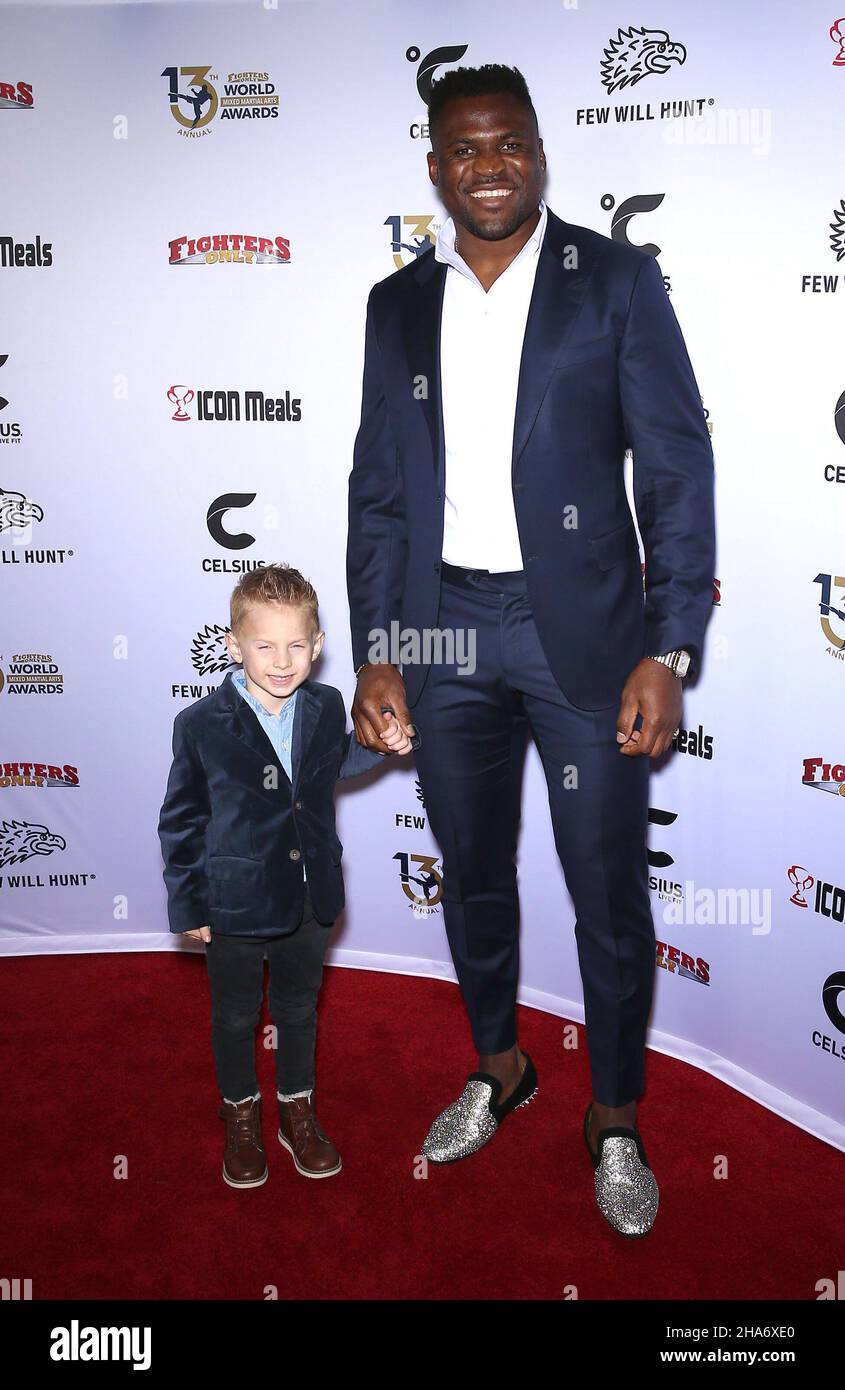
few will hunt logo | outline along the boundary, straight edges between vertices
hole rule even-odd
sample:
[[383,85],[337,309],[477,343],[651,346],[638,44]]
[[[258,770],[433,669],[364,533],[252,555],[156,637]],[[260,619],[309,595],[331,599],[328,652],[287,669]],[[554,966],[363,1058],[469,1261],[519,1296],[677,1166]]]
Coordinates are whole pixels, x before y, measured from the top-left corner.
[[694,958],[677,947],[658,940],[656,944],[656,965],[672,974],[709,986],[710,982],[710,966],[702,957]]
[[806,909],[809,905],[806,897],[815,882],[815,892],[813,900],[813,912],[839,922],[845,921],[845,888],[816,878],[803,866],[795,864],[786,871],[794,890],[788,901],[795,906]]
[[62,836],[49,831],[46,825],[18,820],[6,820],[0,821],[0,867],[4,868],[12,864],[21,863],[33,858],[43,857],[65,849],[67,843]]
[[803,758],[802,785],[838,796],[845,796],[845,764],[832,764],[825,762],[821,757]]

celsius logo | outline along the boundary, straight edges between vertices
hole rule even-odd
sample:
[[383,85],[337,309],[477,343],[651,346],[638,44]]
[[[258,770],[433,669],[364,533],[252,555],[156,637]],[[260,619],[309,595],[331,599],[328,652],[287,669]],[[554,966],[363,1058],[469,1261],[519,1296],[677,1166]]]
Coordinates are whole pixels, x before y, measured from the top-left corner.
[[12,83],[0,81],[0,109],[32,109],[34,105],[33,90],[32,85],[23,81]]
[[616,38],[610,40],[604,51],[600,67],[602,84],[610,94],[623,87],[635,85],[649,75],[665,75],[673,65],[681,66],[686,62],[687,52],[682,44],[673,42],[665,31],[632,27],[626,30],[619,28]]
[[[837,659],[845,659],[845,636],[836,631],[835,623],[845,626],[845,577],[819,573],[812,582],[821,586],[822,595],[818,605],[820,613],[820,624],[823,634],[830,644],[826,651]],[[844,595],[838,602],[838,606],[832,605],[832,591],[834,587]]]
[[608,193],[601,197],[601,206],[604,211],[614,210],[610,230],[611,239],[622,244],[635,247],[655,257],[660,254],[661,248],[653,243],[638,244],[628,237],[628,226],[633,216],[653,211],[661,205],[666,194],[636,195],[624,200],[617,208],[615,196]]
[[845,971],[839,971],[830,975],[825,982],[822,991],[822,1000],[826,1015],[832,1024],[841,1032],[845,1034],[845,1015],[842,1011],[839,1000],[842,993],[845,989]]
[[[675,903],[683,901],[683,888],[681,884],[655,875],[649,875],[649,888],[658,894],[660,900]],[[654,850],[647,846],[647,860],[650,867],[657,868],[667,868],[675,862],[673,856],[665,850]],[[648,821],[650,825],[671,826],[677,818],[677,814],[650,807],[648,811]]]
[[845,796],[845,764],[827,764],[821,757],[803,758],[802,785],[815,788],[839,796]]
[[829,31],[829,37],[837,46],[837,52],[832,61],[832,66],[845,66],[845,18],[839,18],[831,27]]
[[181,236],[169,242],[169,265],[206,265],[227,263],[284,265],[290,263],[290,243],[285,237],[266,238],[248,234],[220,234],[203,235],[195,239]]
[[837,435],[840,441],[845,445],[845,391],[840,396],[836,403],[834,420]]
[[215,83],[220,79],[209,67],[166,67],[160,75],[168,80],[168,100],[172,116],[180,128],[179,133],[187,138],[199,138],[209,133],[208,128],[220,110],[221,119],[244,121],[277,118],[279,98],[267,72],[229,73],[223,87],[223,97],[219,97]]
[[50,832],[45,825],[18,820],[2,820],[0,824],[0,867],[23,862],[28,859],[52,854],[66,849],[66,840],[60,835]]
[[[671,826],[677,818],[677,813],[668,812],[655,808],[649,808],[648,815],[648,823],[663,826]],[[674,863],[674,858],[666,851],[654,851],[648,849],[648,862],[652,867],[663,868],[667,867]]]
[[257,494],[253,493],[243,494],[232,493],[222,495],[214,500],[209,507],[206,519],[209,532],[214,540],[223,547],[232,550],[244,549],[255,543],[255,537],[247,532],[230,533],[225,530],[223,522],[228,510],[238,508],[246,508],[254,502]]
[[[21,425],[16,421],[0,419],[0,444],[5,444],[10,442],[19,443],[22,436]],[[5,411],[10,401],[0,394],[0,412]],[[9,354],[0,354],[0,369],[9,361]]]
[[[395,269],[401,269],[433,247],[439,226],[430,215],[392,215],[385,219],[384,226],[391,228],[391,248]],[[405,234],[409,240],[402,240],[402,226],[409,229]]]
[[416,79],[417,90],[423,102],[428,106],[431,96],[432,84],[437,68],[448,63],[457,63],[466,54],[468,44],[438,48],[421,57],[421,50],[416,46],[410,46],[406,51],[406,58],[409,63],[419,63]]

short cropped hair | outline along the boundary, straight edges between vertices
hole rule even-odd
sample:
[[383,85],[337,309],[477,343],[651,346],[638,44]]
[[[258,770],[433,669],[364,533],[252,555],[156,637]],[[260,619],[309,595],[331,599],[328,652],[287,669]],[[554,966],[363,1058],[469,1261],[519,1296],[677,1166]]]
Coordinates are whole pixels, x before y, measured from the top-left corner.
[[534,118],[535,126],[538,130],[537,117],[524,76],[518,69],[499,64],[485,64],[478,68],[460,67],[449,70],[438,80],[432,82],[428,110],[429,135],[433,146],[442,111],[447,102],[455,99],[495,94],[509,94],[515,96],[529,108]]
[[314,587],[297,569],[285,564],[272,564],[244,573],[232,592],[230,602],[230,629],[236,637],[249,608],[255,604],[279,603],[304,607],[311,621],[313,636],[320,630],[318,600]]

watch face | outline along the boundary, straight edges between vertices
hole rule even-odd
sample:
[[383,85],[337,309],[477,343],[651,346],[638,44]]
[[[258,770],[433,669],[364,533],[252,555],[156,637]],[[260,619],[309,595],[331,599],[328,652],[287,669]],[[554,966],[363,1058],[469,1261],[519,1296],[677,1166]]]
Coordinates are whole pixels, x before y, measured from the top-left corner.
[[677,669],[677,674],[681,677],[685,676],[689,670],[690,662],[690,654],[683,649],[679,654]]

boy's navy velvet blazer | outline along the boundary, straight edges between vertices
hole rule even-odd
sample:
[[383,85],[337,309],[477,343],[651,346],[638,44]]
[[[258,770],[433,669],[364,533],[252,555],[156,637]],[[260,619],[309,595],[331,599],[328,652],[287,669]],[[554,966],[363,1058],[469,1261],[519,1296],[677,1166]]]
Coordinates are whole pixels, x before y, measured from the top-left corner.
[[254,713],[236,689],[230,671],[218,689],[182,710],[174,719],[172,764],[158,826],[164,862],[170,930],[177,933],[207,925],[220,934],[265,935],[294,932],[301,921],[304,904],[303,861],[315,914],[320,922],[331,923],[343,908],[345,899],[341,860],[343,848],[335,829],[334,793],[336,780],[358,775],[389,757],[359,745],[354,730],[347,734],[343,697],[338,689],[308,678],[298,688],[292,739],[293,785]]

